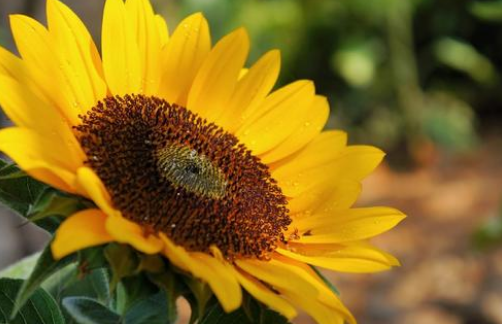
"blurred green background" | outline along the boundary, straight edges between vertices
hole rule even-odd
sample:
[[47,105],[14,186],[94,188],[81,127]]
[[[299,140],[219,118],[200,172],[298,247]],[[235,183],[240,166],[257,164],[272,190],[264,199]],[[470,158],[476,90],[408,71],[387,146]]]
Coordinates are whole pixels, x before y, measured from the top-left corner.
[[500,73],[502,61],[502,1],[434,0],[330,0],[240,0],[187,0],[163,5],[166,1],[158,0],[154,2],[165,15],[176,13],[169,22],[177,22],[180,16],[196,11],[203,11],[209,20],[216,39],[234,28],[242,25],[249,29],[253,43],[250,62],[255,60],[268,49],[277,47],[282,50],[283,64],[281,84],[301,78],[315,79],[318,92],[329,97],[332,107],[332,116],[329,126],[348,130],[352,141],[375,144],[390,152],[391,160],[422,163],[432,147],[455,152],[463,152],[473,148],[479,141],[479,136],[485,125],[502,125],[502,98]]
[[[298,79],[314,79],[318,93],[328,97],[332,108],[328,127],[347,130],[351,144],[376,144],[388,153],[386,161],[367,181],[359,205],[387,205],[401,208],[410,217],[396,229],[374,241],[377,245],[398,256],[404,266],[391,272],[374,275],[330,275],[342,292],[342,298],[363,324],[423,324],[502,323],[502,79],[502,0],[159,0],[151,0],[156,10],[166,18],[171,31],[182,18],[193,12],[202,11],[209,20],[214,42],[235,28],[243,26],[248,29],[253,43],[248,65],[271,48],[281,49],[283,63],[279,86]],[[0,225],[0,269],[19,258],[40,248],[47,237],[6,212],[1,210]],[[45,0],[0,0],[0,44],[15,52],[8,26],[8,14],[23,13],[44,21]],[[84,21],[99,45],[103,0],[64,0]],[[294,323],[313,323],[303,315]]]

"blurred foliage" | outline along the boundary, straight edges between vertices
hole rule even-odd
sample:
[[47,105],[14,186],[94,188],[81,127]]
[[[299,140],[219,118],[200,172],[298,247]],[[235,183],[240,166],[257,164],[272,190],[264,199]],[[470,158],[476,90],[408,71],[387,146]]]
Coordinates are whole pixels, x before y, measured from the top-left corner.
[[475,248],[482,251],[502,245],[502,207],[501,207],[498,214],[493,216],[489,218],[477,228],[473,235],[473,244]]
[[329,97],[334,112],[328,126],[346,129],[351,132],[353,142],[370,142],[389,150],[399,150],[414,156],[410,149],[419,149],[423,143],[451,151],[462,151],[472,148],[478,141],[479,122],[485,118],[490,120],[493,115],[500,119],[500,72],[502,61],[502,40],[499,22],[502,22],[502,1],[440,0],[415,0],[411,1],[393,0],[266,0],[183,0],[164,10],[178,15],[172,22],[177,22],[189,12],[203,11],[210,22],[215,41],[234,28],[245,26],[249,30],[253,43],[250,64],[270,48],[280,48],[283,56],[283,65],[280,83],[284,84],[300,78],[314,79],[319,93]]

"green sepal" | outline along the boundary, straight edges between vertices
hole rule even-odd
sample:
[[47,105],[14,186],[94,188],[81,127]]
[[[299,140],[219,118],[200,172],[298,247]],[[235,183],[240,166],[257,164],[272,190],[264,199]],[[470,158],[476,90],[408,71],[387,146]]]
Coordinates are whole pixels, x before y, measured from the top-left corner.
[[33,205],[29,209],[26,216],[30,221],[35,222],[50,216],[61,216],[66,217],[80,210],[93,207],[91,203],[86,201],[82,198],[64,193],[58,190],[51,188],[46,188],[39,196]]
[[89,272],[96,269],[108,267],[108,262],[105,256],[104,251],[107,245],[99,245],[101,246],[92,247],[88,248],[78,251],[78,259],[79,269],[82,274]]
[[213,293],[211,289],[208,284],[192,276],[183,276],[184,281],[190,290],[191,294],[186,294],[185,297],[190,304],[192,313],[191,314],[190,323],[195,323],[197,319],[201,319],[204,315],[211,299],[213,297]]
[[137,269],[140,261],[137,255],[133,249],[129,245],[115,243],[111,243],[105,247],[104,252],[105,257],[107,260],[111,270],[112,274],[112,279],[110,283],[110,287],[113,292],[121,280],[126,277],[131,276],[137,273]]
[[16,316],[8,318],[9,314],[14,313],[15,302],[14,299],[19,293],[21,288],[24,284],[23,280],[3,278],[0,281],[0,323],[23,324],[28,319],[30,323],[59,324],[64,324],[65,322],[62,314],[55,300],[46,292],[41,288],[34,289],[27,300],[28,302],[16,312]]

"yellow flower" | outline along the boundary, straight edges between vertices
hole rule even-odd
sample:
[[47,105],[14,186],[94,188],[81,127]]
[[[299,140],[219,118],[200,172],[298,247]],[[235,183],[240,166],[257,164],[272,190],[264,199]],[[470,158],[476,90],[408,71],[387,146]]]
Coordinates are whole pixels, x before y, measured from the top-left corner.
[[60,258],[84,248],[110,242],[127,243],[143,253],[165,255],[172,263],[208,283],[227,312],[240,307],[243,288],[257,299],[289,318],[293,318],[299,309],[305,310],[320,323],[356,322],[352,315],[308,264],[343,272],[371,272],[384,270],[399,264],[396,259],[368,244],[368,239],[393,227],[405,217],[398,211],[387,207],[351,208],[360,193],[360,183],[380,162],[384,155],[380,150],[367,146],[346,146],[346,133],[322,130],[330,113],[326,98],[316,95],[313,83],[303,79],[271,92],[279,73],[280,57],[276,49],[267,53],[248,69],[243,69],[249,50],[249,40],[245,29],[235,30],[212,46],[207,22],[200,13],[184,19],[169,37],[165,21],[154,13],[148,0],[107,0],[105,4],[100,55],[85,26],[71,10],[57,0],[47,0],[48,29],[27,16],[11,15],[11,27],[21,59],[0,48],[0,104],[16,126],[0,131],[0,148],[32,176],[59,189],[91,199],[97,207],[79,212],[66,219],[57,232],[51,248],[55,257]]

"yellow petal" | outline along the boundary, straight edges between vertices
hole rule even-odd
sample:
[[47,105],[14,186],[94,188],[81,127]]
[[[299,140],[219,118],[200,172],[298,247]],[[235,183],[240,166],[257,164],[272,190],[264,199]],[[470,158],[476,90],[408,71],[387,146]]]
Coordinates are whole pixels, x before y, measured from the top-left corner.
[[[325,213],[318,214],[313,216],[294,219],[292,226],[299,230],[301,237],[298,242],[305,243],[336,243],[360,240],[375,236],[391,229],[404,219],[405,215],[396,209],[385,207],[370,207],[368,208],[356,208]],[[301,235],[306,232],[310,235]]]
[[159,68],[162,46],[159,30],[151,4],[148,0],[126,0],[126,8],[129,22],[133,27],[135,36],[135,41],[139,49],[139,58],[141,69],[141,77],[140,92],[146,95],[156,95],[160,84],[161,72]]
[[272,171],[272,175],[278,182],[285,195],[289,197],[295,197],[302,193],[323,182],[331,182],[333,185],[342,180],[347,180],[360,181],[372,172],[382,160],[385,154],[380,150],[369,146],[348,146],[340,152],[327,152],[319,151],[312,155],[307,156],[303,154],[277,169]]
[[231,265],[225,261],[221,261],[205,253],[195,252],[189,253],[183,247],[175,245],[169,238],[162,234],[160,235],[165,244],[165,254],[174,265],[189,272],[198,278],[208,283],[214,293],[225,311],[230,312],[236,309],[241,305],[242,297],[242,292],[234,272]]
[[100,209],[90,209],[78,212],[68,218],[60,225],[55,234],[54,240],[51,245],[52,253],[55,259],[60,259],[70,254],[86,248],[102,244],[113,241],[112,237],[108,233],[105,228],[106,216]]
[[293,304],[301,308],[314,319],[316,323],[321,324],[345,324],[344,316],[340,314],[336,311],[314,299],[310,298],[311,296],[306,297],[301,291],[297,292],[288,290],[284,291],[280,290],[283,295]]
[[140,60],[140,51],[136,39],[137,39],[133,24],[129,21],[125,6],[122,0],[107,0],[104,8],[102,32],[102,48],[103,68],[107,83],[113,95],[122,95],[141,92],[141,84],[142,78]]
[[308,109],[314,100],[315,90],[313,83],[309,81],[299,81],[288,87],[295,91],[277,91],[269,96],[256,111],[264,110],[268,111],[251,122],[252,116],[246,120],[246,124],[241,127],[236,133],[237,137],[256,155],[260,155],[278,145],[285,140],[296,130],[303,121],[303,117],[309,113]]
[[345,148],[347,143],[347,134],[342,131],[335,131],[331,130],[323,132],[318,136],[299,152],[285,159],[270,165],[276,176],[288,177],[299,170],[311,168],[314,166],[324,165],[337,158]]
[[292,215],[299,214],[298,217],[299,217],[317,212],[327,213],[335,210],[348,209],[355,203],[361,192],[361,186],[360,182],[352,180],[341,180],[334,184],[330,182],[322,182],[312,187],[312,188],[289,200],[288,207]]
[[239,80],[240,80],[248,73],[249,69],[244,67],[245,68],[242,68],[239,74],[238,79]]
[[109,194],[101,180],[97,175],[91,168],[86,167],[82,167],[77,170],[77,184],[79,191],[83,195],[92,199],[96,205],[108,215],[117,215],[120,213],[112,206],[111,198]]
[[47,0],[47,16],[49,32],[54,39],[55,51],[58,58],[59,67],[62,71],[65,81],[70,87],[74,102],[72,104],[77,105],[81,113],[84,113],[91,108],[100,100],[106,96],[107,89],[106,85],[95,64],[96,57],[99,57],[97,49],[87,29],[78,17],[65,5],[59,1],[55,0]]
[[252,296],[272,309],[278,312],[290,320],[296,316],[297,312],[294,307],[278,294],[272,291],[264,285],[250,275],[235,269],[235,273],[239,282]]
[[79,160],[64,143],[59,143],[42,136],[32,130],[24,128],[12,127],[0,131],[0,150],[6,154],[12,159],[24,170],[37,179],[67,192],[76,192],[74,187],[76,170],[83,160]]
[[306,96],[312,95],[315,90],[313,83],[311,81],[303,80],[299,80],[283,87],[275,91],[266,97],[264,101],[253,110],[247,109],[242,117],[244,123],[236,133],[243,133],[243,128],[250,126],[258,119],[283,104],[288,104],[288,101],[298,100]]
[[23,127],[29,128],[41,134],[42,136],[57,140],[68,146],[72,153],[70,159],[75,155],[83,160],[84,156],[74,136],[71,131],[68,123],[56,109],[42,100],[23,84],[7,76],[0,75],[0,104],[7,115],[16,125]]
[[272,89],[278,77],[280,68],[280,54],[278,50],[273,50],[264,55],[248,70],[244,73],[241,72],[242,78],[240,78],[229,102],[222,114],[218,119],[218,124],[230,132],[235,131],[243,121],[245,115],[253,111],[264,99]]
[[320,323],[342,323],[341,320],[345,319],[352,323],[355,322],[351,314],[339,300],[336,295],[332,292],[320,281],[316,278],[314,273],[309,272],[305,267],[302,267],[293,260],[284,263],[284,258],[278,256],[269,261],[262,261],[249,259],[245,260],[235,260],[238,267],[257,278],[271,285],[289,300],[294,305],[305,310]]
[[137,250],[147,254],[155,254],[162,251],[164,244],[160,239],[146,230],[138,224],[134,223],[115,213],[114,215],[109,215],[106,222],[106,231],[112,236],[115,241],[131,245]]
[[[14,78],[23,85],[33,83],[33,88],[41,93],[40,97],[59,109],[61,114],[73,125],[79,123],[78,115],[81,111],[77,105],[72,104],[73,100],[69,85],[67,85],[60,69],[57,63],[57,58],[53,50],[54,46],[54,41],[45,27],[31,18],[21,15],[10,15],[11,30],[19,52],[23,59],[23,63],[26,68],[23,72]],[[54,91],[54,83],[58,84],[58,91]]]
[[236,85],[239,73],[243,66],[247,57],[249,50],[249,39],[245,29],[238,29],[221,39],[210,52],[201,66],[194,80],[189,93],[187,108],[194,112],[211,121],[215,121],[222,113],[225,109]]
[[343,244],[309,244],[291,243],[288,250],[279,248],[275,251],[285,256],[298,261],[336,271],[356,273],[367,273],[387,270],[394,266],[398,266],[399,262],[392,256],[368,244],[353,243]]
[[163,48],[168,42],[169,38],[168,27],[163,17],[159,15],[155,15],[155,22],[160,41],[161,47]]
[[[326,306],[331,312],[335,310],[343,317],[345,321],[352,324],[356,324],[355,319],[348,309],[343,304],[338,297],[327,285],[325,281],[321,278],[318,275],[309,265],[280,255],[276,255],[275,259],[290,267],[292,267],[306,280],[320,292],[317,297],[320,302]],[[337,319],[331,319],[326,322],[332,324],[331,320],[335,321],[332,323],[346,323]],[[308,307],[304,309],[315,318],[315,312],[313,308],[309,313]],[[285,291],[284,294],[288,295],[290,291]],[[321,310],[315,303],[313,306]],[[293,291],[293,293],[297,293],[299,291]],[[323,324],[323,321],[319,322]]]
[[263,163],[269,164],[279,160],[292,154],[302,148],[316,137],[323,129],[329,117],[329,105],[327,99],[321,96],[316,96],[307,113],[301,116],[300,123],[298,127],[294,130],[292,134],[285,139],[282,143],[263,154],[260,157]]
[[185,106],[188,93],[196,74],[211,48],[211,43],[208,24],[202,14],[197,13],[188,17],[181,22],[175,30],[168,43],[164,48],[162,55],[163,59],[162,68],[163,74],[159,95],[171,103],[175,103]]
[[18,78],[23,78],[23,73],[25,73],[22,61],[19,58],[2,47],[0,47],[0,76],[8,76],[15,79]]

